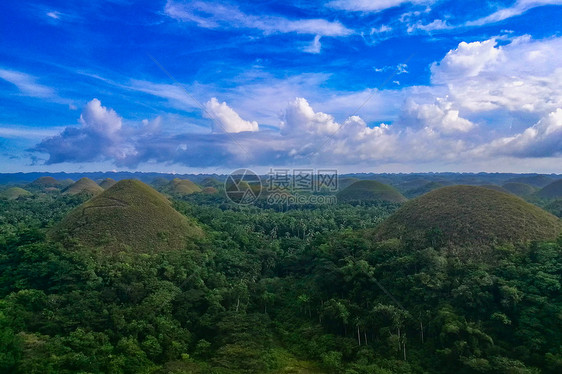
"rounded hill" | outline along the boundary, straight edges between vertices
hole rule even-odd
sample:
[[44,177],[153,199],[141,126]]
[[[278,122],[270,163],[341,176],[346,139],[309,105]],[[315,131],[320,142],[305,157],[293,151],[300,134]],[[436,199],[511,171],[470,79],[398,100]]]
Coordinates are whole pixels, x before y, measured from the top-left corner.
[[50,236],[55,239],[71,238],[86,246],[111,250],[129,250],[142,253],[150,253],[165,250],[184,248],[191,239],[201,237],[203,233],[200,227],[175,210],[164,196],[149,186],[137,180],[122,180],[107,190],[89,200],[72,211],[56,226],[50,231]]
[[436,234],[441,242],[460,246],[471,245],[483,245],[487,246],[497,243],[513,243],[534,240],[547,240],[556,238],[562,231],[562,222],[555,216],[513,195],[482,187],[460,185],[441,188],[430,192],[406,203],[377,228],[375,232],[377,239],[401,238],[407,241],[427,242],[428,235]]
[[527,196],[533,194],[536,190],[536,188],[530,185],[525,183],[515,182],[508,182],[503,185],[503,188],[515,195],[520,196]]
[[7,200],[16,200],[16,199],[25,197],[32,196],[32,193],[22,188],[18,187],[12,187],[0,192],[0,198]]
[[169,182],[165,187],[164,185],[163,191],[172,195],[187,195],[203,191],[200,187],[191,181],[187,179],[183,179],[175,178]]
[[76,182],[69,186],[63,190],[63,194],[76,195],[82,193],[93,195],[99,194],[105,190],[101,187],[92,180],[86,177],[80,179]]
[[29,187],[36,188],[44,189],[45,188],[56,188],[61,186],[61,183],[54,178],[50,176],[43,176],[45,177],[40,177],[35,180],[29,184],[28,185]]
[[388,185],[372,180],[362,180],[354,183],[338,193],[337,196],[338,202],[370,201],[375,201],[396,202],[394,203],[404,202],[407,200],[398,190]]
[[106,178],[100,182],[99,185],[99,186],[105,190],[111,187],[117,183],[114,179],[110,178]]
[[546,199],[555,199],[562,198],[562,179],[553,182],[549,184],[537,192],[536,195],[541,198]]

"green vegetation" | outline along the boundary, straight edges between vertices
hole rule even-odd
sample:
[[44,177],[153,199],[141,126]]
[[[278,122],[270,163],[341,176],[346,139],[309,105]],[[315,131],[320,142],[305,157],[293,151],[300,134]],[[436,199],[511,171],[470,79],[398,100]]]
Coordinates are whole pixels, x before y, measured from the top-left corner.
[[497,185],[481,185],[478,187],[486,188],[501,192],[509,194],[511,194],[511,192],[510,191],[506,189],[501,186]]
[[[86,202],[87,195],[41,194],[18,200],[0,200],[0,373],[41,373],[266,374],[477,373],[562,373],[562,238],[548,231],[549,224],[560,233],[560,220],[514,196],[481,187],[445,187],[403,204],[378,201],[349,204],[285,207],[266,205],[242,206],[231,203],[223,194],[193,193],[170,201],[147,185],[135,180],[124,180]],[[509,240],[490,240],[517,228],[524,233]],[[401,224],[421,233],[414,239]],[[378,241],[373,232],[389,234]],[[538,241],[527,241],[534,232]],[[177,236],[187,237],[180,246]],[[448,224],[436,230],[435,223]]]
[[82,193],[90,195],[95,195],[101,193],[104,189],[97,184],[91,179],[85,177],[80,179],[76,182],[69,186],[63,190],[63,194],[67,194],[74,195]]
[[162,191],[171,195],[181,196],[182,195],[186,195],[203,191],[200,187],[191,181],[186,179],[175,178],[162,188]]
[[397,203],[406,201],[407,199],[399,192],[391,186],[372,180],[362,180],[354,183],[337,194],[338,201],[343,203],[348,202],[376,201],[393,202]]
[[31,196],[32,194],[28,191],[22,188],[18,187],[12,187],[0,192],[0,199],[13,200],[20,198]]
[[134,252],[145,253],[184,248],[188,240],[201,237],[202,233],[198,226],[174,210],[167,199],[149,186],[137,180],[122,180],[109,189],[73,210],[63,221],[52,230],[51,235],[56,238],[69,237],[82,245],[114,251],[129,249]]
[[467,246],[481,245],[488,246],[493,244],[525,242],[532,240],[544,240],[555,239],[562,231],[562,224],[559,219],[537,207],[528,203],[517,197],[487,188],[470,186],[451,186],[436,190],[408,202],[377,229],[377,237],[382,239],[399,238],[425,245],[424,240],[428,239],[433,246],[436,242]]
[[446,184],[442,182],[430,182],[426,184],[425,184],[420,187],[409,190],[405,192],[405,195],[411,198],[415,197],[420,196],[429,192],[446,186],[448,184]]
[[525,196],[529,196],[536,192],[536,188],[528,184],[515,182],[504,183],[503,188],[512,193],[518,196],[524,197]]
[[99,184],[99,186],[105,190],[111,187],[117,183],[114,179],[110,178],[104,178]]
[[533,175],[531,176],[517,177],[509,180],[506,182],[511,182],[528,184],[535,187],[541,188],[553,182],[555,180],[554,179],[548,176],[544,175]]
[[536,193],[536,196],[543,199],[555,199],[562,198],[562,179],[561,179],[547,185]]

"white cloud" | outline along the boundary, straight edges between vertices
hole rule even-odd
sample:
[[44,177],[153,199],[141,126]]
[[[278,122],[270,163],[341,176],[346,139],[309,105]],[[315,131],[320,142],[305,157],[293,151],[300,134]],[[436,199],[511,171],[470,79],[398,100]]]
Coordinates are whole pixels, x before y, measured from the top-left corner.
[[206,110],[205,115],[213,120],[213,132],[217,132],[237,133],[245,131],[258,131],[259,127],[257,121],[248,121],[244,120],[231,108],[224,102],[220,104],[216,98],[211,98],[205,105]]
[[351,11],[368,12],[376,12],[410,3],[413,4],[430,4],[434,2],[434,0],[375,0],[377,1],[369,0],[335,0],[328,3],[327,6],[336,9]]
[[15,85],[23,95],[32,97],[45,98],[51,98],[56,96],[54,90],[51,88],[37,83],[37,78],[31,75],[14,70],[0,69],[0,78]]
[[224,5],[220,3],[212,3],[200,1],[196,1],[184,3],[172,0],[168,0],[164,9],[165,14],[174,19],[182,21],[195,23],[200,27],[213,29],[222,28],[239,28],[256,29],[261,31],[266,34],[283,33],[290,33],[309,34],[325,36],[346,36],[352,34],[352,30],[347,28],[339,22],[332,22],[322,19],[301,19],[293,20],[276,16],[257,16],[244,13],[237,8],[229,5]]
[[533,8],[546,5],[562,5],[562,0],[517,0],[514,5],[510,7],[501,9],[485,17],[472,21],[467,22],[465,25],[468,26],[479,26],[501,21],[512,17],[520,15],[524,13]]
[[61,15],[61,13],[57,11],[50,11],[46,13],[47,16],[51,18],[56,20],[60,19]]
[[303,49],[303,51],[308,53],[317,54],[321,52],[322,45],[320,41],[321,37],[320,35],[316,35],[313,41]]
[[427,127],[433,131],[437,130],[444,134],[465,133],[473,129],[476,125],[468,120],[459,116],[459,111],[453,108],[453,104],[445,99],[437,98],[435,104],[418,104],[410,99],[405,107],[402,120],[413,127],[420,126]]
[[559,108],[542,118],[535,124],[522,132],[509,137],[505,137],[495,140],[490,143],[476,149],[475,154],[482,153],[482,156],[504,155],[520,157],[549,157],[562,155],[562,108]]
[[413,33],[418,30],[430,33],[437,30],[445,30],[455,28],[446,21],[440,19],[436,19],[428,24],[423,24],[422,21],[417,21],[416,23],[408,25],[407,30],[408,33]]
[[282,117],[281,130],[281,134],[301,134],[324,135],[330,135],[336,133],[339,129],[339,125],[337,124],[332,116],[321,112],[315,112],[305,98],[297,98],[288,105]]
[[393,71],[397,75],[403,74],[407,74],[408,72],[407,68],[408,68],[407,64],[402,63],[395,66],[385,66],[380,68],[376,68],[375,66],[374,70],[377,72],[384,72]]
[[540,116],[562,106],[562,56],[557,51],[562,50],[562,38],[555,38],[536,41],[528,37],[521,37],[512,40],[508,45],[498,46],[494,38],[483,42],[461,43],[456,49],[449,52],[442,61],[431,66],[431,83],[446,85],[449,91],[450,99],[456,103],[458,107],[477,112],[496,110],[519,111],[534,113]]

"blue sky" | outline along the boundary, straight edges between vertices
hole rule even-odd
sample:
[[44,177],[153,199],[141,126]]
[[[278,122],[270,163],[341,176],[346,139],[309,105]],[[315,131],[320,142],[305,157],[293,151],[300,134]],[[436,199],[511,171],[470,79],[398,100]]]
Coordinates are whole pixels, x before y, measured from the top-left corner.
[[470,1],[410,0],[257,1],[249,2],[100,0],[96,1],[49,1],[3,2],[0,6],[0,172],[123,170],[195,172],[221,172],[244,166],[260,170],[281,166],[336,167],[345,172],[359,171],[390,172],[454,171],[562,172],[562,0]]

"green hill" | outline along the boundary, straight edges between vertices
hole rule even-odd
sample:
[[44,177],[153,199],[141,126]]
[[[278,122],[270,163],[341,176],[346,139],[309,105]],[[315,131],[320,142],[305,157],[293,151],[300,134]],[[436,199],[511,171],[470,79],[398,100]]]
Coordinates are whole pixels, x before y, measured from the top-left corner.
[[545,211],[546,210],[555,215],[558,217],[562,218],[562,199],[560,199],[553,201],[545,206]]
[[372,180],[362,180],[354,183],[338,193],[337,198],[338,202],[369,201],[403,202],[407,200],[403,195],[394,188],[388,185]]
[[99,185],[101,188],[105,190],[111,187],[117,183],[114,179],[110,178],[106,178],[100,182]]
[[536,195],[537,196],[543,199],[555,199],[562,198],[562,179],[560,179],[556,181],[549,184],[537,192]]
[[167,193],[173,195],[187,195],[203,191],[200,187],[191,181],[187,179],[182,179],[176,178],[171,181],[165,186],[164,186],[162,190]]
[[201,181],[201,186],[206,187],[211,187],[218,188],[222,187],[224,183],[220,181],[215,178],[211,177],[207,177],[202,180]]
[[170,183],[170,180],[160,177],[156,177],[158,178],[154,178],[150,183],[151,186],[159,190],[161,189]]
[[377,228],[375,236],[379,239],[400,238],[423,243],[431,231],[437,234],[443,242],[461,246],[468,245],[490,245],[496,242],[519,242],[531,240],[554,239],[562,232],[562,222],[555,216],[515,196],[490,189],[472,186],[453,186],[442,188],[428,193],[405,204]]
[[85,177],[80,179],[76,182],[69,186],[63,190],[63,194],[74,195],[82,193],[93,195],[99,194],[99,193],[103,192],[103,188],[101,187],[92,180]]
[[190,239],[202,236],[203,232],[197,225],[173,209],[169,201],[161,194],[147,185],[137,180],[122,180],[110,188],[81,205],[67,215],[60,224],[51,230],[50,236],[58,240],[68,236],[89,247],[97,247],[107,250],[130,250],[143,253],[148,253],[185,247]]
[[32,193],[22,188],[18,187],[12,187],[0,192],[0,198],[7,200],[15,200],[19,198],[25,197],[32,196]]
[[503,188],[515,195],[520,196],[527,196],[532,194],[536,192],[536,188],[530,185],[525,183],[513,182],[508,182],[503,185]]
[[416,197],[424,194],[439,188],[441,188],[447,185],[442,182],[437,181],[433,181],[423,185],[420,187],[409,190],[405,192],[405,195],[410,198]]
[[534,175],[530,176],[525,176],[513,178],[508,180],[507,182],[525,183],[536,187],[541,188],[553,182],[555,180],[554,179],[546,175]]
[[339,178],[338,183],[338,189],[341,190],[342,190],[348,187],[352,184],[358,181],[360,181],[360,179],[352,177],[346,177],[342,178]]
[[492,184],[487,184],[485,185],[480,185],[480,187],[481,187],[494,190],[497,191],[509,194],[511,194],[511,192],[501,186]]
[[59,181],[60,186],[63,188],[67,187],[75,183],[75,181],[69,178]]
[[44,176],[46,177],[41,177],[28,184],[27,187],[32,189],[39,190],[51,190],[56,189],[61,187],[61,183],[54,178],[49,176]]

